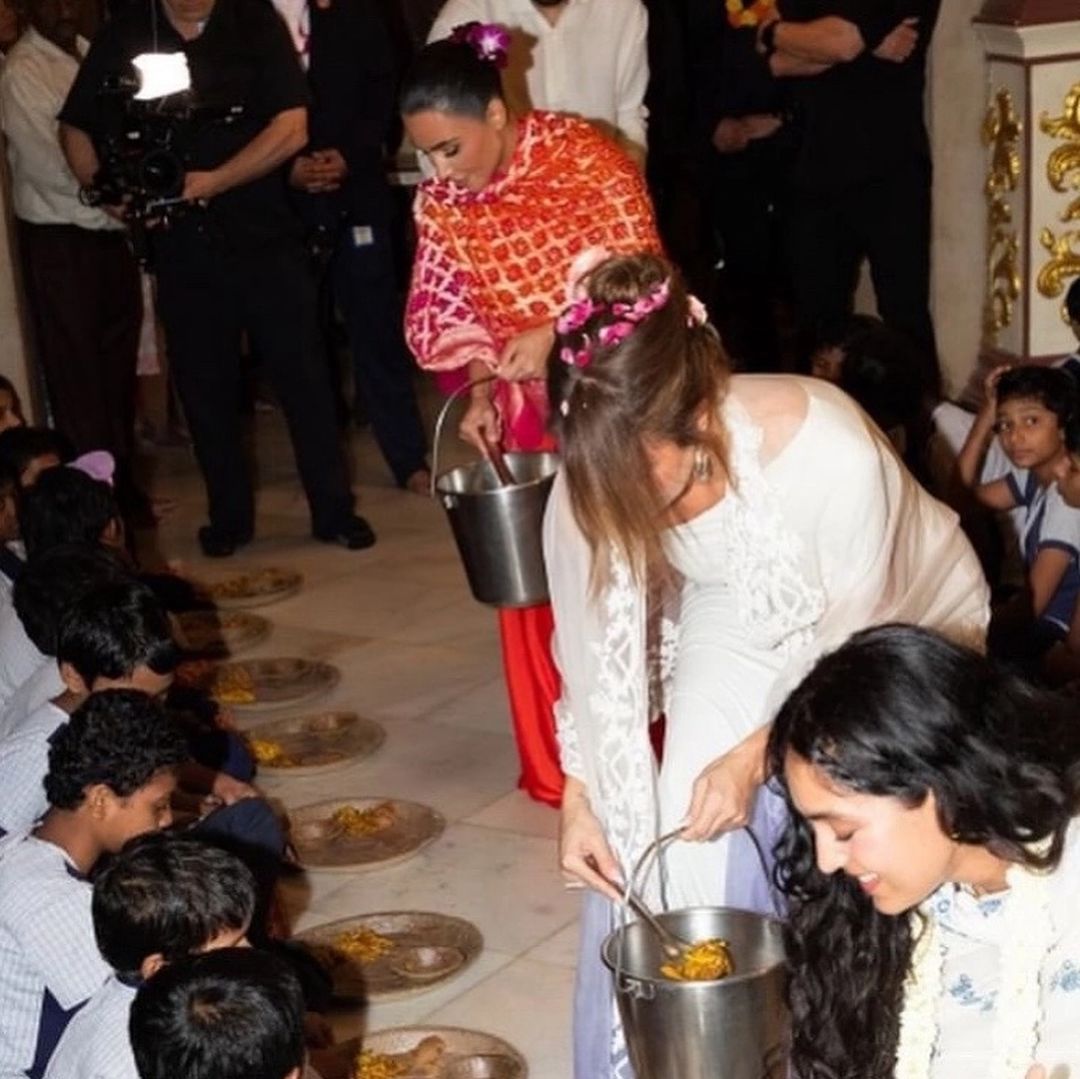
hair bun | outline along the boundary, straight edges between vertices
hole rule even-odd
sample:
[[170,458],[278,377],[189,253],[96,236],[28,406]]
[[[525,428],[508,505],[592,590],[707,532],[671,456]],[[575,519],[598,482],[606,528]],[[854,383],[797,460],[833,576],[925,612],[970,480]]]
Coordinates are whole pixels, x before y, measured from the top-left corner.
[[477,20],[457,26],[452,30],[449,40],[470,46],[480,60],[492,64],[501,69],[507,65],[511,38],[510,32],[501,24],[484,24]]

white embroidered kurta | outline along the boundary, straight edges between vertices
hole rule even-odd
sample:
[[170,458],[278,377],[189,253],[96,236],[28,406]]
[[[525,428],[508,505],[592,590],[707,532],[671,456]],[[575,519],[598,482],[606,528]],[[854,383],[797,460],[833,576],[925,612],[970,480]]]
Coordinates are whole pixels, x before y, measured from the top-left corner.
[[[939,1013],[940,1034],[932,1068],[933,1079],[983,1076],[990,1071],[989,1054],[994,1043],[1005,915],[1011,898],[1008,892],[976,898],[950,884],[942,887],[922,908],[938,922],[945,954],[942,981],[944,994]],[[1052,943],[1040,972],[1042,1011],[1035,1059],[1045,1067],[1049,1079],[1080,1079],[1080,848],[1080,822],[1072,822],[1061,862],[1050,879],[1050,915],[1053,926]]]
[[[626,867],[662,829],[678,825],[688,809],[692,782],[704,767],[764,724],[822,651],[837,646],[859,629],[895,620],[928,626],[970,643],[981,644],[988,618],[988,592],[978,563],[952,511],[929,496],[904,469],[885,437],[844,393],[825,382],[782,376],[734,377],[723,414],[730,441],[731,489],[717,506],[669,535],[670,558],[685,577],[679,621],[669,645],[668,727],[662,772],[657,777],[646,728],[650,717],[644,599],[625,568],[616,565],[612,582],[597,603],[589,600],[589,551],[573,517],[563,476],[555,484],[545,523],[545,552],[556,620],[555,652],[564,683],[557,714],[564,770],[583,781],[617,855]],[[723,837],[711,844],[675,844],[669,855],[671,896],[682,902],[721,903],[725,897]],[[788,443],[763,466],[761,459],[762,434],[741,402],[739,393],[760,397],[764,380],[774,379],[779,394],[800,386],[807,399],[805,417]]]

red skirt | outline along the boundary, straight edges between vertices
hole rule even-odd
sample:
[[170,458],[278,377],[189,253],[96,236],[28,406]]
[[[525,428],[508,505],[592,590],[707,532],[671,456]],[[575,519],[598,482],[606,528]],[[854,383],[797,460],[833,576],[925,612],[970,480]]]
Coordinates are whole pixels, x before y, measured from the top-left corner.
[[551,654],[551,645],[554,622],[550,603],[523,609],[501,609],[499,614],[504,666],[513,724],[521,766],[521,772],[518,785],[534,799],[556,807],[562,803],[563,781],[555,729],[554,706],[560,695],[561,681]]

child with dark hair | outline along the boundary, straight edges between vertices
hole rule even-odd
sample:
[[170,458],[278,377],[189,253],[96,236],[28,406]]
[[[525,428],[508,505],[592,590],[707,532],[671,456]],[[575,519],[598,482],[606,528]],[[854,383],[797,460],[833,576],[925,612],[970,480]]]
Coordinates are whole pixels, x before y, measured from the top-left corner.
[[233,856],[198,839],[158,831],[131,840],[94,880],[92,910],[98,950],[114,972],[67,1026],[45,1073],[45,1079],[138,1079],[127,1028],[130,1008],[138,987],[164,967],[193,954],[244,945],[255,905],[255,883],[245,865]]
[[[960,478],[982,504],[996,510],[1024,509],[1020,540],[1026,568],[1030,607],[1018,628],[1015,613],[997,612],[991,646],[1022,659],[1034,659],[1067,635],[1080,594],[1080,512],[1067,505],[1055,483],[1056,475],[1068,458],[1067,439],[1080,420],[1080,393],[1071,375],[1059,369],[1030,365],[994,371],[986,381],[986,399],[958,459]],[[982,459],[994,433],[1011,466],[1003,477],[980,483]]]
[[141,987],[131,1008],[130,1027],[131,1043],[140,1079],[299,1079],[304,1065],[303,998],[299,982],[287,965],[273,955],[248,949],[224,949],[182,960],[165,968]]
[[64,687],[55,662],[60,625],[80,598],[98,585],[130,578],[118,559],[100,547],[84,547],[67,545],[44,553],[31,560],[20,574],[13,592],[13,603],[10,609],[0,608],[0,734],[10,729],[13,721],[62,691]]
[[48,809],[41,780],[46,771],[50,743],[69,717],[92,694],[108,689],[136,689],[154,698],[163,695],[169,686],[179,658],[167,617],[148,588],[131,580],[103,583],[78,599],[65,617],[57,639],[56,659],[64,691],[22,718],[16,716],[6,737],[0,743],[0,788],[5,792],[0,804],[0,826],[10,832],[30,827]]
[[25,425],[25,421],[19,396],[13,384],[7,377],[0,375],[0,433],[16,427],[21,427]]
[[50,808],[36,829],[0,838],[0,1055],[0,1075],[40,1079],[59,1038],[75,1011],[102,985],[111,972],[95,947],[89,876],[103,854],[118,852],[130,838],[171,824],[170,798],[176,783],[175,769],[188,757],[183,736],[153,699],[132,690],[112,690],[92,696],[55,735],[49,748],[48,769],[44,784]]
[[94,478],[77,468],[52,468],[43,473],[34,485],[22,493],[19,501],[18,520],[21,536],[28,558],[57,546],[68,544],[91,546],[98,544],[113,548],[122,548],[124,535],[120,514],[112,489],[107,482]]
[[47,428],[20,426],[0,431],[0,468],[10,470],[16,477],[20,488],[27,488],[33,485],[42,472],[60,465],[71,456],[70,449],[65,439],[58,432]]

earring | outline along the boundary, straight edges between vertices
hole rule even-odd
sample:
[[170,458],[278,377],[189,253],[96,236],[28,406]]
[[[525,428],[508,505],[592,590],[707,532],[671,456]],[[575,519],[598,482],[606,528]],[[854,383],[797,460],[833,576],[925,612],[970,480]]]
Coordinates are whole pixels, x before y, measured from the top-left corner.
[[711,478],[713,470],[713,461],[711,456],[703,445],[696,445],[694,451],[692,469],[692,476],[695,482],[705,483]]

